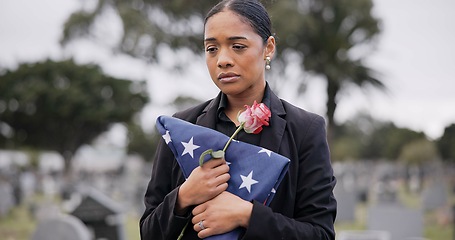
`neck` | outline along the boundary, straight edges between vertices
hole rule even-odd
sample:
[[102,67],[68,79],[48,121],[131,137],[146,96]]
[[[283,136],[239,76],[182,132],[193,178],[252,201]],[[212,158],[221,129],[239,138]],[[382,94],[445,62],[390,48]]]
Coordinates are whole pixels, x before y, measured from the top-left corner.
[[227,95],[228,103],[228,105],[225,110],[226,115],[237,125],[239,124],[237,120],[237,114],[241,111],[245,110],[245,105],[251,106],[254,102],[255,101],[259,103],[262,101],[264,94],[265,87],[262,91],[258,91],[245,97],[243,97]]

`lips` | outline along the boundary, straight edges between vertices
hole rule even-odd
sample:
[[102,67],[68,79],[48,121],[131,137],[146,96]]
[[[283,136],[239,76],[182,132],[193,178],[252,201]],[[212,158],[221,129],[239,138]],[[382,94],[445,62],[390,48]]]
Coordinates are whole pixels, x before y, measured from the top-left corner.
[[227,82],[236,80],[240,75],[230,72],[228,73],[220,73],[218,76],[218,80],[220,81]]

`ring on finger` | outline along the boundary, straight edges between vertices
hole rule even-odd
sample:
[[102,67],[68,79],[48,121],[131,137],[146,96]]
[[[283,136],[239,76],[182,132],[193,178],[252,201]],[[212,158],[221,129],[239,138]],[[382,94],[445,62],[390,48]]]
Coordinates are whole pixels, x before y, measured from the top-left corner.
[[206,228],[203,223],[203,220],[201,220],[198,224],[202,231],[203,230]]

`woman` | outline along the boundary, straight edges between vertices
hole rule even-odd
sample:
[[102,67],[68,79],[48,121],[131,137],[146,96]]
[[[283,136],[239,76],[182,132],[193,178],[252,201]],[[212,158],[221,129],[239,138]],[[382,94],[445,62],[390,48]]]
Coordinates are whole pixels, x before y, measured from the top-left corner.
[[157,150],[151,178],[145,196],[146,209],[140,221],[141,235],[142,239],[176,239],[189,220],[191,225],[185,230],[183,239],[198,239],[228,232],[239,227],[244,229],[243,239],[336,239],[333,225],[336,214],[336,202],[332,193],[336,182],[333,174],[326,137],[324,118],[296,107],[278,98],[271,90],[265,80],[265,70],[270,68],[270,61],[274,56],[276,43],[271,31],[271,23],[265,8],[256,0],[225,0],[213,7],[205,19],[204,44],[206,55],[206,63],[212,80],[220,90],[219,95],[215,98],[192,108],[175,114],[178,118],[219,131],[229,136],[234,132],[239,123],[236,118],[239,111],[244,110],[244,105],[251,105],[255,101],[265,103],[272,112],[269,126],[265,127],[259,135],[239,133],[236,139],[269,149],[287,157],[291,160],[288,171],[278,188],[269,207],[255,201],[248,202],[226,191],[229,174],[229,167],[223,159],[212,159],[192,172],[186,181],[171,151],[162,140]]

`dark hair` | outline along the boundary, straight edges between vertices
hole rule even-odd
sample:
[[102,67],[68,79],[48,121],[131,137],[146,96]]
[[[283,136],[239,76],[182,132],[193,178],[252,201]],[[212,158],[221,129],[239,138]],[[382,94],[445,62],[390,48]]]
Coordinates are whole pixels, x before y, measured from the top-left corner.
[[257,0],[223,0],[213,7],[207,14],[204,23],[204,27],[207,22],[209,18],[218,13],[226,9],[232,11],[245,19],[252,27],[257,34],[266,42],[269,37],[272,36],[271,27],[271,21],[267,11],[263,5]]

